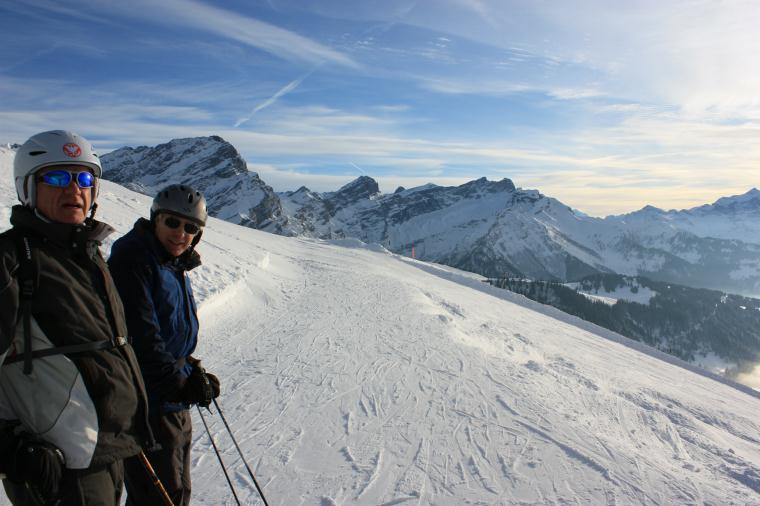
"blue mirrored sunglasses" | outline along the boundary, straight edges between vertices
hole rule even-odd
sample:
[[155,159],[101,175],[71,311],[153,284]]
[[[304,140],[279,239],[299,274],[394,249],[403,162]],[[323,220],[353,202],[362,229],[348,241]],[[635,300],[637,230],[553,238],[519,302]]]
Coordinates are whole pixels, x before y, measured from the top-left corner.
[[95,177],[90,171],[74,172],[63,170],[55,170],[42,174],[37,180],[51,186],[65,188],[71,183],[72,179],[76,178],[76,181],[79,188],[85,189],[92,188],[95,183]]

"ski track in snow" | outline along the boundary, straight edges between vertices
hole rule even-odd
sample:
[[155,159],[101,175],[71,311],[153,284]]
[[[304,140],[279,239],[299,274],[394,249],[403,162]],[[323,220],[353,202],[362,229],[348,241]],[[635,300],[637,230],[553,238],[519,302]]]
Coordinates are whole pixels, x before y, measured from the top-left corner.
[[[720,504],[760,504],[760,399],[751,392],[694,372],[659,355],[641,353],[617,336],[604,334],[542,306],[482,285],[480,277],[348,244],[343,246],[270,235],[211,219],[199,249],[205,264],[192,273],[202,325],[197,355],[222,381],[221,407],[271,505],[337,505]],[[235,504],[197,414],[194,410],[193,505]],[[146,214],[150,200],[106,182],[101,193],[101,217],[125,234],[139,214]],[[205,415],[243,505],[263,504],[218,415]],[[12,203],[12,189],[0,172],[1,207]]]
[[[288,267],[255,273],[230,288],[229,300],[249,301],[262,277],[280,292],[260,308],[231,302],[203,308],[203,322],[223,341],[213,343],[228,352],[214,354],[208,366],[236,379],[225,396],[240,399],[229,407],[248,455],[258,455],[256,472],[265,480],[267,497],[272,504],[685,504],[721,503],[730,497],[742,504],[758,502],[758,425],[747,411],[737,417],[725,400],[688,404],[678,392],[691,380],[723,392],[729,388],[646,356],[632,365],[635,352],[549,318],[537,320],[533,312],[473,291],[460,301],[451,296],[451,281],[428,276],[424,284],[409,281],[421,274],[393,256],[290,239],[302,252],[287,259]],[[663,369],[684,379],[673,391],[660,383],[656,373]],[[209,484],[220,471],[209,465],[195,469],[196,479]],[[647,369],[656,376],[636,375],[630,384],[624,369],[635,366]],[[757,406],[759,401],[740,392],[730,392],[737,400]],[[200,491],[195,500],[215,505],[212,494]],[[205,341],[201,355],[211,355],[212,344]],[[257,505],[257,495],[250,489],[246,501]],[[604,358],[587,365],[589,352]]]

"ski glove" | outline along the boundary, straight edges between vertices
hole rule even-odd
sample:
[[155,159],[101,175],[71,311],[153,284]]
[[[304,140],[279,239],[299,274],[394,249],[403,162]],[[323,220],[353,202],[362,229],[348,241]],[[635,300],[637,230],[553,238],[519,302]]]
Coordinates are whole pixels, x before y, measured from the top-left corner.
[[60,449],[49,443],[41,440],[35,439],[27,433],[22,433],[16,436],[15,449],[10,452],[11,457],[8,461],[8,467],[5,471],[9,480],[20,483],[26,483],[29,491],[34,495],[40,504],[52,504],[59,496],[65,464],[64,456]]
[[197,404],[203,407],[208,407],[213,399],[217,398],[220,393],[220,383],[218,379],[215,375],[206,372],[200,365],[200,361],[194,361],[191,373],[181,390],[180,395],[182,401],[188,404]]

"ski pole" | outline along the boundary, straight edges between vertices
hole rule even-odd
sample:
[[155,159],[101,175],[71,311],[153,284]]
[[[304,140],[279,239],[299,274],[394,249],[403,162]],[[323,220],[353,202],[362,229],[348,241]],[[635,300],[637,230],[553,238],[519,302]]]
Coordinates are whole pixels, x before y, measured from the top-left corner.
[[239,506],[241,504],[231,481],[221,456],[211,434],[211,433],[204,417],[199,406],[196,405],[204,426],[223,471],[223,472],[237,504]]
[[139,455],[140,460],[144,467],[151,477],[153,484],[156,488],[162,497],[167,506],[174,506],[172,501],[165,488],[155,472],[152,466],[146,456],[144,452],[141,451]]
[[249,475],[253,481],[257,491],[259,494],[265,506],[269,506],[261,489],[239,446],[229,425],[216,399],[214,397],[213,402],[240,456],[247,470]]

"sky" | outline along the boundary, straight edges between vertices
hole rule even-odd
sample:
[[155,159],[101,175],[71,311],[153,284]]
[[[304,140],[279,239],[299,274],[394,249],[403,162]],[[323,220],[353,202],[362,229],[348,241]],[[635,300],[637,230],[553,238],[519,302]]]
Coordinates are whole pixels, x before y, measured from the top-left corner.
[[592,216],[631,212],[648,204],[667,209],[690,208],[760,186],[760,30],[760,10],[752,0],[517,1],[463,0],[232,0],[224,1],[0,0],[0,143],[20,143],[41,130],[69,129],[86,136],[102,154],[122,146],[157,145],[175,138],[218,135],[232,143],[256,172],[278,192],[302,187],[328,192],[364,174],[375,178],[384,192],[423,184],[456,185],[481,177],[512,180],[518,187],[536,189]]

